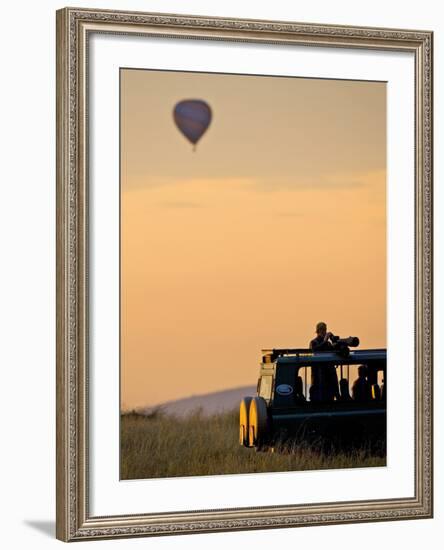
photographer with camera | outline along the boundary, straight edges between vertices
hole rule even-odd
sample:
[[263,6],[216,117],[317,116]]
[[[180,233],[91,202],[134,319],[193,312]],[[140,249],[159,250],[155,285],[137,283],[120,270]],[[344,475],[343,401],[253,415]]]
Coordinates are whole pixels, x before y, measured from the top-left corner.
[[357,347],[359,344],[359,338],[354,336],[350,336],[346,338],[342,338],[330,332],[327,332],[327,325],[323,321],[316,324],[316,329],[317,337],[310,341],[309,346],[311,350],[316,352],[333,350],[345,356],[349,356],[349,347]]

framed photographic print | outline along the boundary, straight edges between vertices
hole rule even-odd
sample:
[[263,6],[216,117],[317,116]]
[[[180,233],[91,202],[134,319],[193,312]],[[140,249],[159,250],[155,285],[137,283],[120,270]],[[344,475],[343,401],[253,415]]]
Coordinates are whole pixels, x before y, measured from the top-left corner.
[[57,537],[63,541],[432,517],[432,32],[67,8],[57,11]]

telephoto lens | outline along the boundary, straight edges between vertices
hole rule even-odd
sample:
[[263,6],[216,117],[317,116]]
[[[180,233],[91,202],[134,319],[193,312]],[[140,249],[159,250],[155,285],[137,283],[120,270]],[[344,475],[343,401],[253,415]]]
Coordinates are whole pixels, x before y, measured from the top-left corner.
[[340,341],[348,346],[352,347],[356,347],[360,345],[359,344],[360,342],[358,337],[354,337],[350,336],[347,338],[341,339]]

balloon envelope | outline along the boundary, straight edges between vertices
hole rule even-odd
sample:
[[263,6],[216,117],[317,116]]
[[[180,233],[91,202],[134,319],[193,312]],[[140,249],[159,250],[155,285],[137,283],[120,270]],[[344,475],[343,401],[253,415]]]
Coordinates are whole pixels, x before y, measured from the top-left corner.
[[209,106],[204,100],[184,100],[177,103],[174,109],[174,120],[178,128],[191,143],[196,144],[205,132],[210,124],[212,116],[211,108]]

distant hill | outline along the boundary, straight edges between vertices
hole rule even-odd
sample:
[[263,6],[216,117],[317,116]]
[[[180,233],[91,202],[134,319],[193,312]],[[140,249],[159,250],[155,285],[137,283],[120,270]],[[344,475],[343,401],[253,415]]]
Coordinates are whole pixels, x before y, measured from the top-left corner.
[[164,403],[156,406],[136,409],[139,414],[150,414],[153,410],[160,409],[166,413],[178,416],[185,416],[200,408],[204,415],[210,415],[221,412],[229,411],[238,407],[241,399],[245,396],[252,396],[256,394],[256,386],[244,386],[236,388],[200,395],[193,395],[189,397]]

